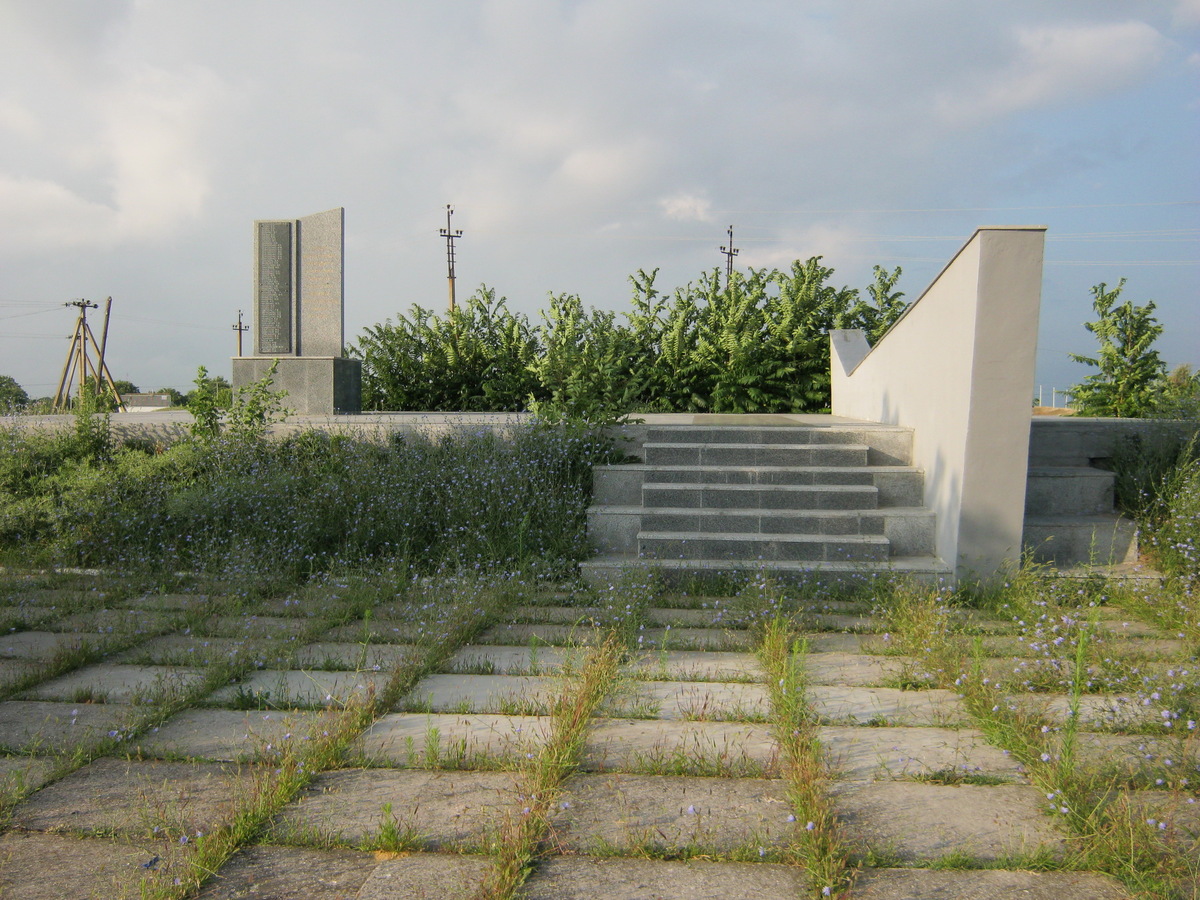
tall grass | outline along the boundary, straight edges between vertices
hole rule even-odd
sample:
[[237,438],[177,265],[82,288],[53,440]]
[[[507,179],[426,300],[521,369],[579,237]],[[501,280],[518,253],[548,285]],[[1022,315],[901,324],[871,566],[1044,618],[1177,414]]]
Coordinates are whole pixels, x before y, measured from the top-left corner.
[[1141,546],[1165,572],[1193,585],[1200,580],[1200,421],[1190,435],[1178,429],[1161,428],[1144,435],[1134,435],[1118,446],[1114,458],[1118,505],[1135,518],[1141,531]]
[[413,569],[561,569],[584,554],[584,526],[592,463],[606,457],[608,443],[583,429],[516,426],[506,438],[465,428],[440,438],[404,435],[383,443],[309,431],[276,443],[264,440],[185,441],[169,448],[116,447],[101,453],[82,452],[67,439],[7,431],[0,475],[0,542],[9,561],[145,570],[248,574],[268,568],[278,577],[294,581],[331,568],[400,560]]

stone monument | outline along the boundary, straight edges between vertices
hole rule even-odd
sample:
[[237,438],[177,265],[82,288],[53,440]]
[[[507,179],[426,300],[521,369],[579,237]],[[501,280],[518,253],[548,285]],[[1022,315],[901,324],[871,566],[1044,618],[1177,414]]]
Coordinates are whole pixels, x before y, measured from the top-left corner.
[[277,359],[274,388],[288,391],[284,405],[300,414],[356,413],[361,411],[361,362],[344,357],[344,208],[339,208],[293,220],[262,220],[254,222],[254,330],[251,356],[234,357],[232,383],[236,389],[261,379]]

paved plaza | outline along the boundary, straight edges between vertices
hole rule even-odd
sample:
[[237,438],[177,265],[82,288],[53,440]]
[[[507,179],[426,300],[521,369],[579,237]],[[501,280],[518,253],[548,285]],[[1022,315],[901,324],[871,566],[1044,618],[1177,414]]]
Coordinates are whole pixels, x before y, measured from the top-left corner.
[[[0,841],[0,897],[23,898],[137,896],[141,884],[169,886],[203,853],[206,841],[258,811],[264,818],[192,895],[206,899],[471,897],[495,874],[504,828],[536,806],[530,787],[533,762],[555,741],[555,718],[612,625],[590,594],[531,589],[500,616],[488,615],[463,640],[430,654],[408,623],[383,611],[351,621],[313,592],[233,613],[214,598],[147,595],[80,602],[13,581],[6,587],[9,620],[23,622],[0,641],[5,685],[0,710],[0,782],[15,799]],[[670,596],[641,607],[616,679],[610,679],[541,824],[538,852],[519,895],[531,898],[795,898],[813,895],[793,854],[799,822],[781,769],[776,718],[756,648],[760,635],[723,611],[721,598]],[[1115,879],[1071,866],[1072,839],[1048,812],[1049,803],[1008,749],[985,737],[954,692],[904,685],[905,658],[889,654],[868,608],[815,609],[807,618],[807,693],[831,777],[829,794],[857,873],[852,896],[875,900],[947,898],[1117,899],[1129,896]],[[346,710],[370,710],[346,745],[263,813],[259,786],[289,759],[279,748],[320,738]],[[1164,652],[1179,650],[1170,637],[1138,630],[1118,638]],[[242,661],[237,683],[215,684],[211,672],[230,659]],[[1084,734],[1083,745],[1112,754],[1119,737]],[[405,673],[407,689],[390,700],[397,673]],[[995,641],[1004,642],[1008,624],[997,620]],[[72,651],[81,664],[62,665]]]

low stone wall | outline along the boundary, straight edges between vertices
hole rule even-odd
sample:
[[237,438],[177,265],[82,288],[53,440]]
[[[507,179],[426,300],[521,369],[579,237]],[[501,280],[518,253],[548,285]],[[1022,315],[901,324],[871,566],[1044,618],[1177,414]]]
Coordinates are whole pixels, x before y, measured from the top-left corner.
[[1145,436],[1160,433],[1174,433],[1184,437],[1195,432],[1200,428],[1199,422],[1144,419],[1089,418],[1081,417],[1034,417],[1031,424],[1029,447],[1029,466],[1065,467],[1086,466],[1109,469],[1116,446],[1128,436],[1138,435]]

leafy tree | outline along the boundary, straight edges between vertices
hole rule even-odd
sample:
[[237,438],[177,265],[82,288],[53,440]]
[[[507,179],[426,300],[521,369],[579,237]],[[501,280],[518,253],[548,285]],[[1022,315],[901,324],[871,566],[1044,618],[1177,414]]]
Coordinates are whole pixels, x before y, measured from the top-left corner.
[[27,393],[13,377],[6,375],[0,375],[0,411],[23,407],[30,402]]
[[114,385],[119,393],[123,396],[130,394],[140,393],[139,389],[135,384],[130,381],[122,379],[114,379]]
[[227,409],[232,402],[232,385],[227,379],[220,375],[209,375],[206,368],[201,365],[198,378],[193,381],[196,387],[183,396],[183,404],[190,409],[193,402],[202,398],[208,398],[222,409]]
[[1073,360],[1100,370],[1069,389],[1079,415],[1090,416],[1141,417],[1154,414],[1167,368],[1152,345],[1164,329],[1153,316],[1154,302],[1139,307],[1129,301],[1116,305],[1126,280],[1122,279],[1111,291],[1104,282],[1092,287],[1094,313],[1098,316],[1097,321],[1085,323],[1085,328],[1097,337],[1099,348],[1096,358],[1070,354]]

